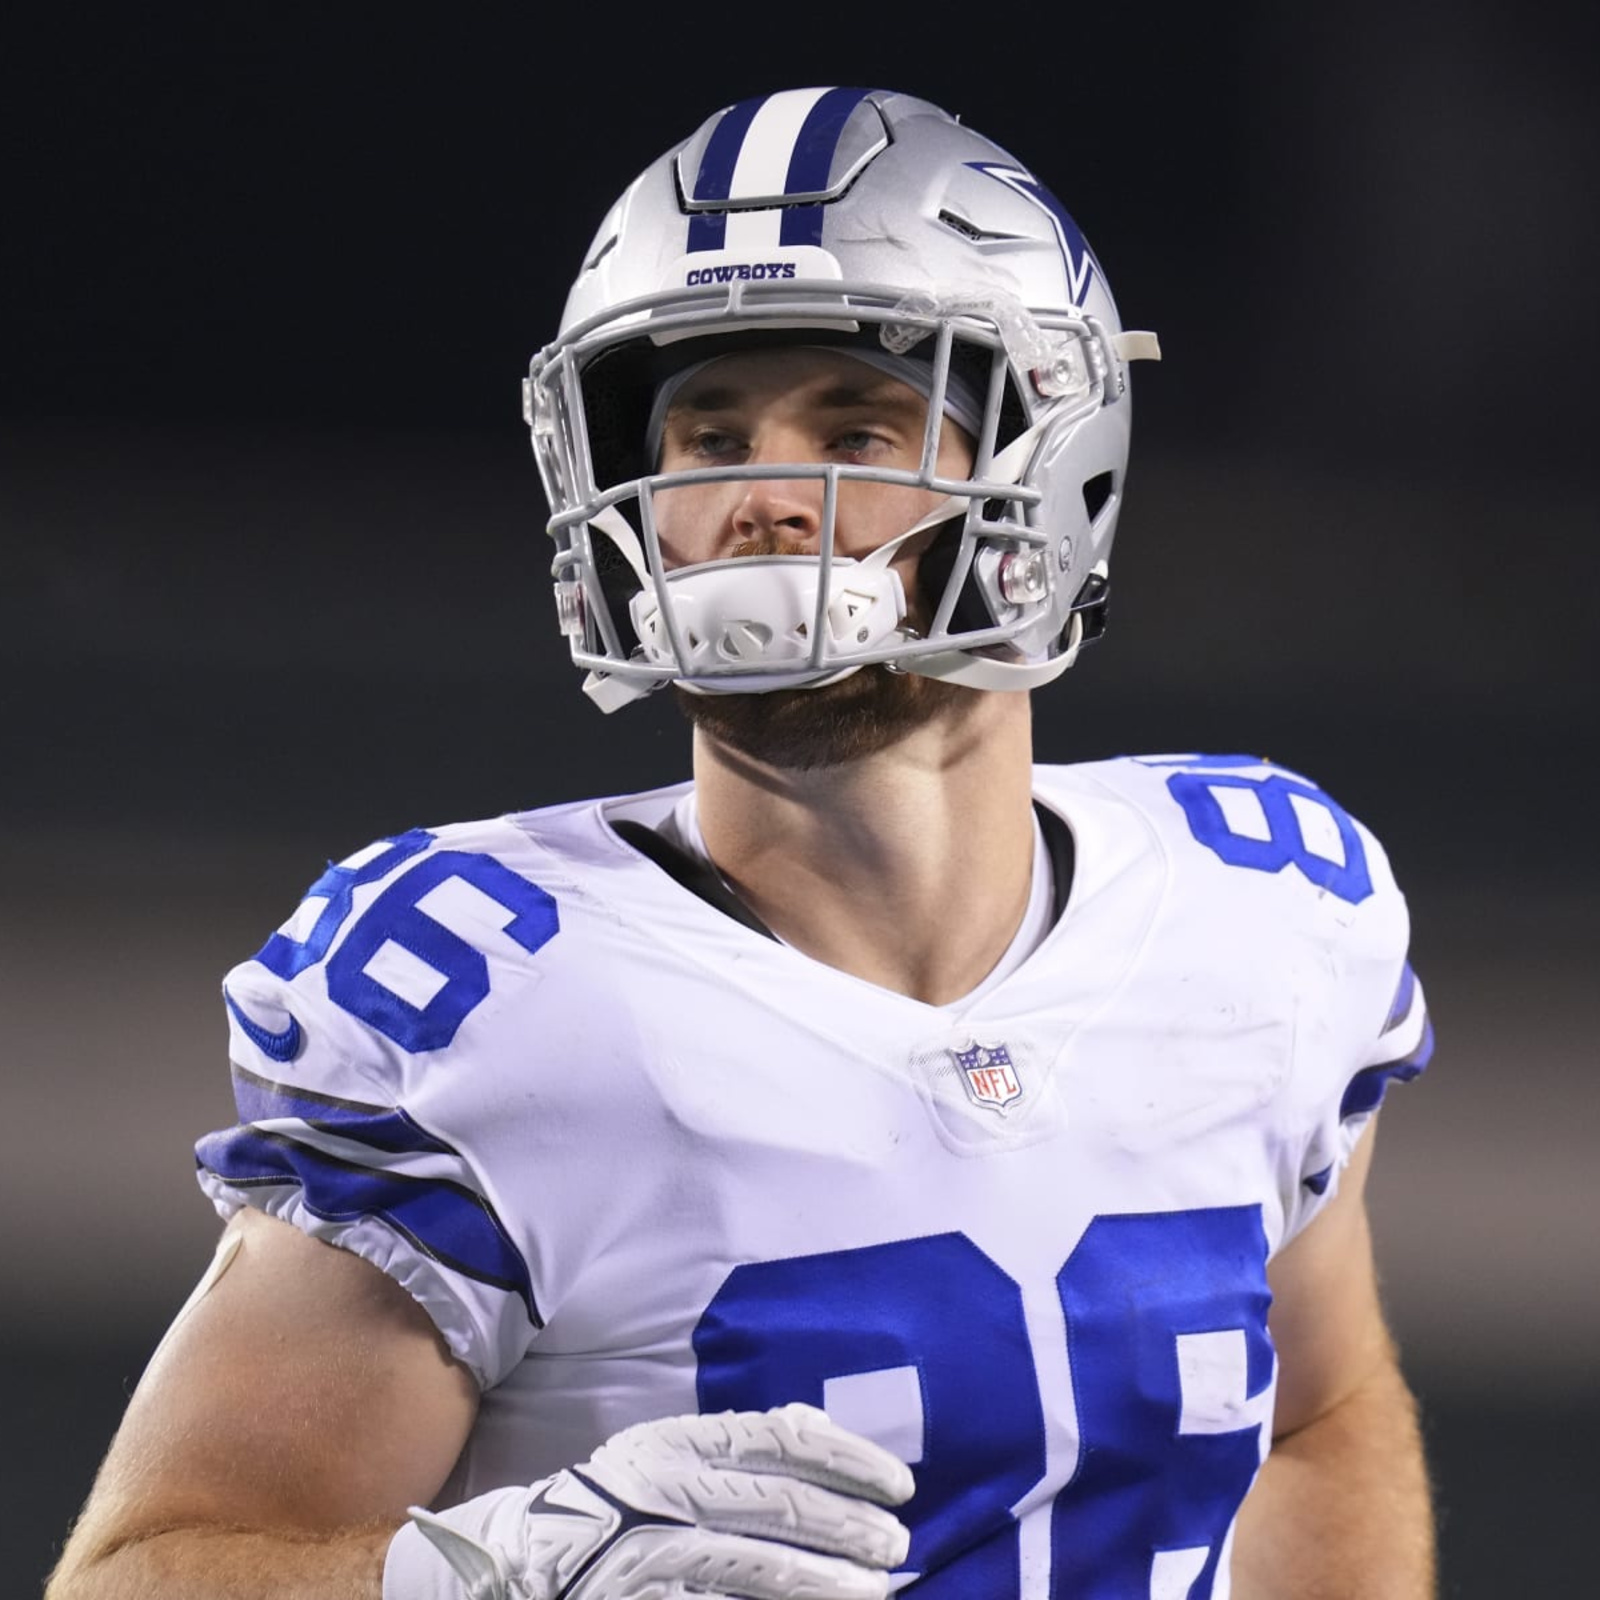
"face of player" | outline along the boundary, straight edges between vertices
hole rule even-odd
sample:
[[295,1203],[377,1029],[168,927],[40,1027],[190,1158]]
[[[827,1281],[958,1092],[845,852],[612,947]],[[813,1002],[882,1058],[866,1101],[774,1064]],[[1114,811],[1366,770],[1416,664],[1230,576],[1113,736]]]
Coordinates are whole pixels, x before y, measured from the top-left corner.
[[[728,466],[833,463],[914,471],[919,467],[927,414],[925,397],[906,384],[844,354],[824,349],[796,348],[734,354],[716,360],[687,380],[668,408],[663,431],[660,471]],[[671,488],[657,495],[657,525],[668,568],[746,554],[816,554],[823,527],[824,483],[819,479],[751,479]],[[841,480],[836,501],[835,554],[859,559],[911,526],[946,498],[936,492],[866,481]],[[972,443],[963,430],[946,418],[940,437],[936,471],[952,479],[969,476],[973,459]],[[912,539],[895,560],[907,586],[925,541]]]
[[[914,470],[919,466],[926,420],[926,399],[906,384],[835,351],[799,348],[728,356],[713,362],[685,382],[665,418],[660,467],[664,471],[756,463],[844,463]],[[889,747],[943,712],[958,712],[976,692],[938,680],[869,667],[825,687],[754,694],[676,695],[679,706],[696,728],[723,746],[776,768],[832,768]],[[820,479],[755,479],[673,488],[656,497],[657,526],[668,568],[732,556],[816,553],[822,530],[824,486]],[[936,492],[848,479],[839,483],[835,530],[836,554],[859,559],[911,527],[945,498]],[[946,419],[936,460],[940,476],[968,477],[974,457],[970,438]],[[907,541],[895,558],[914,620],[921,606],[914,569],[931,533]]]

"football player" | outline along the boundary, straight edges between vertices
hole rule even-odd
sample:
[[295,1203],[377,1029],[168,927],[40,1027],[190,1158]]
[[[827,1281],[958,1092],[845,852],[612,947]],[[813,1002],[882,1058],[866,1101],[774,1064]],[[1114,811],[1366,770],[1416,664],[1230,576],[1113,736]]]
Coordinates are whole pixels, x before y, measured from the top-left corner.
[[1029,168],[937,107],[900,93],[834,88],[779,92],[724,109],[640,175],[599,227],[553,342],[533,359],[524,406],[553,519],[555,611],[591,698],[607,713],[664,688],[693,723],[692,784],[386,837],[327,869],[283,926],[225,979],[239,1124],[200,1140],[199,1181],[227,1221],[215,1263],[148,1368],[53,1583],[54,1600],[134,1594],[449,1600],[636,1600],[677,1595],[1022,1600],[1428,1595],[1432,1525],[1414,1408],[1381,1313],[1362,1194],[1379,1101],[1427,1062],[1432,1032],[1407,956],[1406,908],[1375,837],[1308,778],[1247,755],[1166,754],[1050,768],[1032,764],[1029,700],[1101,632],[1128,455],[1131,363],[1157,355],[1154,335],[1122,327],[1100,264],[1069,215]]

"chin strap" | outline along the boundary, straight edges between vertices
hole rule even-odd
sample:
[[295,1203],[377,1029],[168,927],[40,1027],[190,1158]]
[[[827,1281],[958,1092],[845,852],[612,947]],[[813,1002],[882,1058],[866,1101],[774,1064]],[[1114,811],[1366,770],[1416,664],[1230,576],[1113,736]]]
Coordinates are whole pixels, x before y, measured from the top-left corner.
[[[1068,644],[1062,654],[1042,663],[1031,663],[976,656],[965,650],[954,650],[910,659],[896,664],[896,669],[909,674],[930,677],[976,689],[1012,691],[1031,690],[1053,681],[1074,665],[1084,640],[1084,623],[1081,613],[1074,613],[1070,619]],[[1093,571],[1103,575],[1106,569],[1102,561]]]
[[631,525],[615,506],[606,506],[588,519],[589,526],[605,534],[624,557],[642,585],[648,585],[650,581],[648,563],[640,538]]
[[[588,519],[589,526],[608,537],[645,588],[651,583],[647,560],[639,536],[616,507],[607,506]],[[582,690],[603,712],[609,714],[634,701],[645,697],[660,686],[660,680],[635,681],[591,669],[584,678]]]

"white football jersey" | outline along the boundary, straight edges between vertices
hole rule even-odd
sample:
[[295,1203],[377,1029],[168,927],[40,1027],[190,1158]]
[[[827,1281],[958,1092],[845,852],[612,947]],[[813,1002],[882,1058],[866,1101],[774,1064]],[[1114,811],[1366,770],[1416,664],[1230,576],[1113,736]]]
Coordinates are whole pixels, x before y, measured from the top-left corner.
[[[616,821],[662,822],[685,787],[398,835],[329,868],[281,930],[225,979],[240,1124],[199,1142],[200,1181],[223,1215],[252,1204],[374,1262],[413,1293],[485,1389],[480,1417],[441,1504],[556,1471],[626,1424],[664,1415],[809,1401],[899,1454],[917,1474],[909,1562],[919,1600],[1155,1600],[1225,1594],[1232,1521],[1268,1446],[1276,1364],[1266,1330],[1266,1262],[1329,1201],[1356,1137],[1391,1080],[1420,1072],[1432,1045],[1421,992],[1408,967],[1406,910],[1377,840],[1306,779],[1248,757],[1166,756],[1037,769],[1035,799],[1070,827],[1076,860],[1066,906],[1032,955],[968,1003],[936,1008],[829,968],[717,910],[619,837]],[[962,916],[962,885],[950,884],[948,916]]]

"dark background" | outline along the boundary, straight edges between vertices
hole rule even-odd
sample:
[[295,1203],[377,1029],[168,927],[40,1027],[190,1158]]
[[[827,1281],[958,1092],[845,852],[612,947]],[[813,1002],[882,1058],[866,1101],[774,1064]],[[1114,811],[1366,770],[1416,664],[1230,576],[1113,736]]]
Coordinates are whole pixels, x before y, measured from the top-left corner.
[[1600,1237],[1591,1183],[1597,882],[1589,800],[1596,724],[1596,179],[1595,12],[1573,4],[1198,8],[743,7],[707,0],[657,10],[648,34],[606,7],[341,8],[191,6],[13,11],[0,44],[0,1049],[7,1205],[0,1209],[0,1569],[9,1592],[36,1592],[146,1356],[206,1258],[216,1225],[190,1178],[191,1141],[230,1119],[219,980],[283,918],[322,865],[385,832],[683,776],[687,740],[666,704],[603,717],[584,700],[554,628],[539,496],[517,393],[605,206],[643,164],[733,98],[806,83],[879,83],[923,94],[1014,151],[1062,196],[1105,262],[1127,324],[1161,332],[1166,361],[1136,370],[1139,418],[1108,639],[1037,703],[1044,758],[1205,748],[1260,751],[1314,776],[1384,837],[1414,904],[1414,953],[1440,1022],[1436,1065],[1388,1109],[1373,1195],[1388,1302],[1426,1413],[1444,1519],[1446,1593],[1464,1597],[1574,1589],[1588,1570],[1599,1405]]

